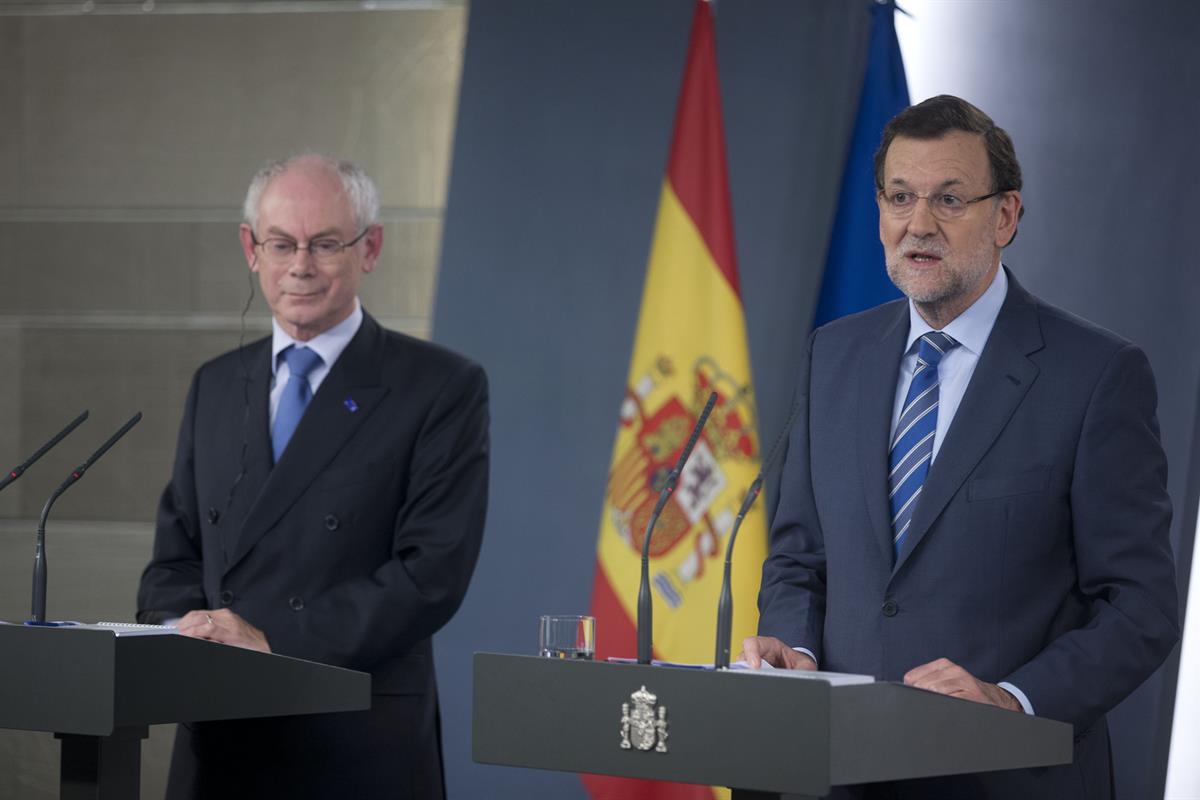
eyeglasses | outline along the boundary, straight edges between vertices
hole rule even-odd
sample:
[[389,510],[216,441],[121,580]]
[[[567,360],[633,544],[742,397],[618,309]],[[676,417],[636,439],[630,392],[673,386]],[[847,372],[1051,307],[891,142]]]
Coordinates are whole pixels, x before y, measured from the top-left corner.
[[970,199],[963,199],[954,194],[944,192],[927,195],[923,195],[902,189],[890,191],[879,191],[878,196],[881,208],[891,216],[898,218],[907,218],[913,214],[919,200],[926,200],[930,213],[937,219],[944,221],[956,219],[962,217],[971,205],[1006,193],[1009,190],[1000,190]]
[[329,261],[339,256],[347,248],[351,247],[364,238],[371,227],[367,227],[352,240],[346,243],[331,237],[322,237],[311,240],[306,246],[302,247],[293,239],[281,236],[273,236],[259,242],[252,232],[252,241],[255,247],[261,247],[265,258],[277,262],[283,262],[291,260],[299,250],[305,250],[319,261]]

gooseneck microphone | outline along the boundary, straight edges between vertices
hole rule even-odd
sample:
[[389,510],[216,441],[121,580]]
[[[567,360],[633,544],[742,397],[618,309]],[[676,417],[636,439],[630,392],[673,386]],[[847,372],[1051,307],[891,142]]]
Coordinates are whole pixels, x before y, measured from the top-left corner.
[[82,477],[85,472],[137,423],[142,419],[142,413],[138,412],[128,421],[82,464],[73,470],[47,500],[42,510],[37,531],[34,565],[32,597],[32,618],[29,624],[40,625],[45,623],[47,579],[47,565],[45,549],[45,527],[50,510],[57,498]]
[[714,660],[715,669],[728,668],[730,661],[730,644],[732,624],[733,603],[731,591],[731,563],[735,540],[744,518],[760,493],[765,475],[769,472],[780,452],[796,416],[800,404],[795,402],[783,428],[773,445],[757,476],[746,493],[730,533],[724,565],[723,580],[719,598],[716,632],[716,648]]
[[709,397],[674,467],[668,475],[648,522],[642,546],[640,586],[638,595],[637,616],[638,664],[650,664],[652,655],[652,601],[649,578],[649,550],[652,532],[664,507],[674,490],[679,477],[717,400],[717,395],[714,391]]
[[83,412],[21,464],[9,471],[0,481],[0,491],[19,478],[31,466],[89,417],[89,412],[85,409]]

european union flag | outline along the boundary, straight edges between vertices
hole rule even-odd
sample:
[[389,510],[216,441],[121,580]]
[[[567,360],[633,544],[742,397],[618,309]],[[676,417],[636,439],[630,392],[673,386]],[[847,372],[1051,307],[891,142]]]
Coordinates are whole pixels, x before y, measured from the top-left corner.
[[901,296],[887,276],[883,250],[878,237],[878,214],[874,179],[873,158],[886,123],[910,104],[905,73],[894,24],[895,2],[877,0],[871,4],[872,21],[867,65],[854,128],[847,159],[814,323],[815,327],[842,316],[869,308]]

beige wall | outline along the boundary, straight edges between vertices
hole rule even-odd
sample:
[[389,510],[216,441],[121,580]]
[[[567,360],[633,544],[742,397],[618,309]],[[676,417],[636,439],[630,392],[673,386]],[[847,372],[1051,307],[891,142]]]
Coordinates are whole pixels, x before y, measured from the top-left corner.
[[[0,497],[0,621],[27,618],[34,522],[49,491],[136,409],[145,412],[144,421],[56,505],[48,530],[50,618],[131,619],[137,578],[149,552],[156,499],[168,474],[181,407],[191,373],[200,361],[236,346],[248,284],[236,237],[241,195],[251,172],[266,159],[302,149],[350,156],[372,173],[380,185],[386,241],[380,268],[365,282],[365,306],[390,327],[425,336],[429,328],[465,26],[465,8],[451,3],[444,8],[340,13],[170,14],[94,16],[0,16],[0,291],[0,469],[17,463],[85,407],[92,418]],[[0,797],[56,797],[57,744],[49,734],[0,731]],[[160,797],[171,729],[155,728],[144,753],[143,797]],[[256,300],[247,323],[252,337],[268,329],[266,309]]]

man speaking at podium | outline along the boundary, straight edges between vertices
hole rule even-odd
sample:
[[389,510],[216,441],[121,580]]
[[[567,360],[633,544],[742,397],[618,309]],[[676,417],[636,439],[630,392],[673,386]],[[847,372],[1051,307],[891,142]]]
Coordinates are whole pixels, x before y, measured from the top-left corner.
[[1072,765],[844,788],[835,796],[905,798],[1109,798],[1112,788],[1106,713],[1152,674],[1178,640],[1177,595],[1168,535],[1171,513],[1156,416],[1156,389],[1147,359],[1138,347],[1033,297],[1001,263],[1001,251],[1015,237],[1022,210],[1020,170],[1010,137],[977,107],[944,95],[907,109],[888,123],[875,161],[881,234],[889,276],[907,297],[815,330],[801,367],[797,395],[800,408],[790,439],[760,595],[760,636],[744,641],[745,658],[786,667],[859,673],[1074,724],[1076,739]]
[[159,506],[153,557],[140,580],[138,620],[156,623],[177,618],[180,632],[214,641],[371,672],[372,709],[365,712],[181,725],[175,742],[168,797],[440,798],[444,796],[431,636],[449,620],[462,600],[479,551],[485,512],[488,462],[487,386],[480,367],[437,346],[385,330],[359,305],[358,283],[377,263],[383,243],[375,185],[359,167],[309,154],[271,164],[256,174],[247,192],[241,236],[243,252],[273,314],[273,335],[203,364],[194,377],[184,412],[173,473]]

